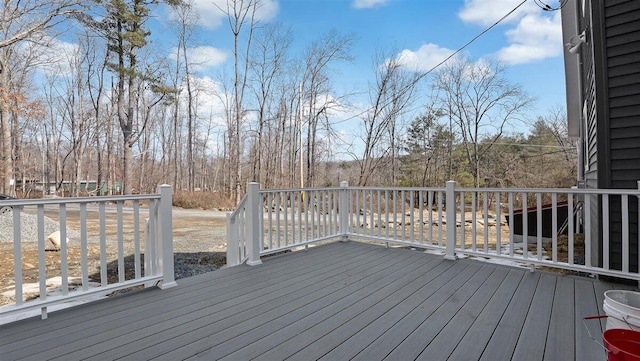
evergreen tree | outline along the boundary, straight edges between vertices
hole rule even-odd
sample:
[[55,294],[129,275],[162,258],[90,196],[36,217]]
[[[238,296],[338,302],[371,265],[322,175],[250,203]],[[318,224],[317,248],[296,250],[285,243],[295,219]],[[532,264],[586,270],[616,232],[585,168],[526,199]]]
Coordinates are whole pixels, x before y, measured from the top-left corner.
[[[132,148],[145,124],[136,124],[137,96],[137,82],[142,79],[150,82],[152,91],[167,94],[173,93],[172,89],[162,85],[162,77],[140,69],[145,69],[139,62],[138,50],[145,47],[150,33],[145,24],[149,18],[150,6],[159,4],[159,0],[94,0],[102,11],[99,19],[85,17],[84,21],[92,28],[96,30],[106,39],[108,51],[112,59],[107,66],[116,74],[117,80],[115,87],[117,117],[122,134],[123,154],[122,164],[123,174],[122,185],[124,194],[132,194]],[[165,0],[164,2],[171,5],[178,5],[181,0]]]

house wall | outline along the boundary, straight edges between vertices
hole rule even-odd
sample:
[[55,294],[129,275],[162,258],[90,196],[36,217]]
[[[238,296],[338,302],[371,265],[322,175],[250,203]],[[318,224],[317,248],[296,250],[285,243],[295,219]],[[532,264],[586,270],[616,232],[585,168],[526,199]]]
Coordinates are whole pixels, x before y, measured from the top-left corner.
[[[585,6],[583,27],[591,31],[588,41],[589,45],[582,51],[584,76],[585,150],[585,184],[591,188],[637,188],[640,177],[640,0],[593,0],[583,2]],[[620,199],[611,199],[609,214],[610,263],[612,268],[621,269],[622,263],[622,232],[621,203]],[[630,235],[630,264],[633,271],[638,271],[638,200],[629,198],[629,207],[631,211],[629,225]],[[602,240],[601,227],[592,227],[592,239],[599,239],[592,252],[601,249]],[[592,211],[601,212],[601,205],[599,201]],[[592,261],[602,262],[598,252]]]
[[[587,36],[587,43],[582,46],[578,55],[568,54],[566,56],[578,56],[581,64],[582,87],[581,91],[582,97],[582,118],[583,124],[580,132],[584,157],[583,161],[584,177],[584,184],[586,188],[598,189],[600,185],[599,172],[599,135],[602,131],[599,127],[596,103],[597,87],[594,51],[598,46],[598,38],[594,34],[594,27],[592,19],[593,14],[591,1],[577,2],[578,22],[578,31],[573,30],[576,34],[585,29]],[[596,195],[588,195],[590,205],[589,209],[590,219],[584,219],[585,223],[589,222],[591,232],[590,237],[593,241],[591,246],[592,264],[602,265],[602,256],[601,251],[602,247],[601,226],[599,221],[601,212],[600,197]],[[594,22],[598,24],[598,19]]]
[[[610,169],[610,188],[637,188],[640,177],[640,1],[606,0],[604,4],[604,24],[606,44],[607,94],[609,122],[608,121]],[[638,198],[629,198],[630,216],[630,257],[632,271],[638,271]],[[621,208],[618,203],[611,210],[611,240],[620,240],[622,236]],[[622,256],[622,242],[613,242],[611,250],[612,264],[617,268],[621,268]]]
[[604,24],[606,44],[605,55],[608,85],[607,83],[609,111],[610,157],[611,167],[610,188],[637,188],[637,182],[640,178],[640,1],[633,1],[607,0],[604,7]]

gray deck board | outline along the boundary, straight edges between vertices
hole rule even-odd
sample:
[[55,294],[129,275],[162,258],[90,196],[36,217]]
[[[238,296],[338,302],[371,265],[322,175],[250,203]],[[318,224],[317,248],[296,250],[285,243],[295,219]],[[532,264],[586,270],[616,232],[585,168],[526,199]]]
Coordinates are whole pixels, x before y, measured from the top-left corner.
[[[603,292],[609,289],[630,287],[600,282],[594,279],[540,272],[464,259],[449,261],[437,255],[354,242],[338,242],[266,259],[260,267],[239,266],[180,280],[177,287],[168,290],[148,289],[50,314],[48,320],[31,319],[0,326],[0,360],[115,360],[249,359],[274,360],[383,360],[415,359],[486,360],[516,359],[521,360],[598,360],[606,358],[603,350],[588,335],[583,324],[583,317],[602,313]],[[596,339],[601,337],[604,322],[592,321],[587,325]]]
[[[166,333],[167,340],[147,351],[143,351],[140,353],[160,356],[167,351],[166,359],[179,357],[174,355],[186,353],[205,351],[212,346],[216,346],[240,336],[248,337],[262,332],[266,328],[273,325],[264,326],[271,320],[279,324],[286,323],[286,320],[292,318],[291,314],[302,315],[309,310],[336,299],[338,292],[347,287],[352,289],[360,285],[353,280],[361,279],[360,273],[371,273],[371,278],[377,274],[376,267],[379,271],[389,267],[398,262],[405,262],[411,255],[396,255],[392,257],[386,257],[381,261],[374,260],[375,264],[372,268],[371,264],[358,268],[353,268],[344,272],[344,277],[332,283],[328,287],[323,287],[311,293],[304,292],[297,297],[293,296],[290,301],[285,300],[277,304],[268,305],[260,309],[256,316],[245,320],[238,318],[243,316],[243,309],[239,308],[236,316],[226,319],[228,327],[222,327],[216,322],[211,322],[205,318]],[[226,346],[230,347],[240,343],[228,342]],[[131,358],[135,359],[136,355],[132,353]],[[153,336],[154,341],[159,338]],[[250,333],[248,336],[244,333]]]
[[455,349],[449,357],[453,360],[478,360],[481,356],[495,331],[502,316],[505,312],[526,271],[523,270],[511,269],[503,282],[462,338]]
[[432,313],[404,340],[394,348],[394,350],[384,359],[393,360],[412,360],[419,356],[422,352],[433,340],[466,303],[483,285],[483,281],[490,277],[497,268],[489,265],[484,265],[474,275],[448,298]]
[[548,332],[540,332],[540,330],[548,330],[550,322],[553,301],[557,278],[553,275],[547,274],[542,274],[537,286],[529,309],[524,309],[521,311],[528,312],[523,329],[515,348],[513,359],[522,361],[543,359],[546,341]]
[[[576,348],[576,359],[583,359],[596,356],[600,359],[605,360],[607,356],[603,348],[589,336],[581,320],[585,317],[599,314],[599,307],[597,303],[596,293],[594,289],[594,283],[587,280],[575,280],[575,294],[576,300],[581,300],[576,305],[575,313],[576,315],[575,329],[576,333],[576,341],[581,347]],[[602,340],[601,333],[592,334],[600,343]]]
[[[207,340],[197,342],[198,347],[203,346],[208,349],[207,354],[217,357],[226,356],[241,349],[243,345],[248,345],[251,350],[256,350],[257,346],[267,350],[279,343],[285,341],[291,336],[302,332],[307,328],[325,319],[337,314],[342,314],[345,309],[354,304],[360,302],[366,303],[372,300],[376,300],[386,294],[380,290],[400,287],[399,283],[407,281],[401,277],[405,271],[409,273],[423,264],[416,259],[401,257],[390,263],[383,263],[372,266],[377,272],[364,272],[361,279],[355,279],[346,286],[319,299],[313,301],[296,309],[287,308],[282,314],[275,314],[268,313],[260,315],[232,332],[227,331],[226,340],[212,348]],[[174,353],[166,355],[171,359],[175,359]],[[273,333],[277,337],[271,337]],[[189,345],[190,350],[193,345]],[[236,336],[232,338],[228,336]]]
[[[350,359],[357,355],[362,347],[366,347],[375,343],[381,349],[390,348],[393,346],[385,346],[396,343],[383,336],[391,327],[401,327],[397,324],[404,319],[413,320],[413,316],[424,311],[420,308],[430,297],[452,281],[454,277],[465,269],[470,265],[468,262],[448,262],[447,272],[441,273],[437,278],[433,279],[425,278],[426,282],[420,290],[404,301],[397,307],[395,307],[370,324],[360,330],[354,335],[347,339],[342,339],[337,335],[335,336],[340,344],[334,348],[322,350],[322,345],[315,344],[316,347],[320,347],[320,351],[328,352],[320,359],[329,360],[341,360]],[[299,353],[292,358],[304,361],[306,353]],[[311,356],[319,352],[316,350],[312,350]],[[324,340],[318,340],[321,342],[327,342]],[[334,344],[328,344],[331,348]],[[389,333],[393,334],[393,330]]]
[[[509,270],[505,268],[497,268],[475,293],[451,319],[422,352],[417,360],[424,360],[445,359],[449,358],[459,343],[482,312],[485,307],[490,305],[489,302],[502,284],[509,273]],[[498,314],[493,314],[494,318]]]
[[418,327],[430,315],[441,305],[460,287],[481,268],[481,265],[473,264],[469,264],[466,268],[458,273],[450,280],[435,293],[423,301],[420,306],[415,308],[390,328],[374,342],[370,344],[353,358],[355,360],[370,360],[385,357]]
[[565,278],[558,278],[554,295],[550,321],[544,356],[544,360],[570,360],[575,358],[575,338],[574,334],[575,326],[575,306],[574,297],[575,293],[573,280]]
[[[324,278],[330,283],[333,277],[344,278],[344,268],[331,269],[322,264],[317,268],[309,269],[310,274],[295,276],[291,273],[291,269],[277,270],[284,273],[280,279],[268,278],[260,278],[254,286],[261,286],[256,292],[244,294],[240,297],[230,294],[223,295],[224,302],[210,302],[206,300],[197,304],[197,312],[193,311],[191,305],[178,309],[147,319],[137,325],[136,332],[129,334],[130,325],[124,324],[116,329],[108,330],[112,335],[112,342],[122,346],[135,342],[137,348],[153,348],[149,350],[140,351],[141,354],[158,356],[166,349],[170,349],[179,342],[184,340],[189,345],[192,341],[191,336],[200,335],[208,335],[209,330],[224,330],[229,335],[229,330],[239,324],[253,324],[252,320],[242,320],[251,313],[246,312],[238,313],[238,310],[259,311],[269,299],[269,296],[279,296],[286,292],[285,287],[292,286],[295,294],[301,291],[294,288],[306,285],[310,287],[318,287],[323,283],[313,283]],[[106,352],[111,357],[129,356],[130,351],[126,347],[122,347],[116,352],[111,351],[109,345],[102,347],[91,346],[89,350],[84,350],[85,345],[93,345],[102,334],[85,340],[76,353],[84,358],[103,360]],[[369,262],[382,258],[386,259],[383,253],[373,252],[378,253],[379,257],[374,254],[355,255],[357,261],[350,265],[351,269],[370,269]],[[274,310],[284,313],[290,305],[278,302],[279,308]],[[311,274],[314,274],[323,268],[327,269],[328,274],[322,274],[309,278]],[[74,357],[74,354],[66,353],[61,358]],[[305,268],[306,264],[299,264],[300,268]],[[313,295],[320,297],[322,292]],[[235,285],[236,292],[241,290]],[[255,300],[262,303],[255,305]],[[136,355],[131,356],[136,359]]]
[[[170,322],[172,318],[181,318],[185,323],[200,316],[196,310],[202,310],[205,314],[221,309],[226,309],[239,303],[246,299],[255,299],[255,295],[264,295],[266,287],[265,281],[269,280],[279,286],[271,289],[272,293],[281,291],[282,281],[297,279],[288,274],[277,275],[281,272],[287,271],[288,267],[282,269],[275,267],[273,277],[254,277],[255,283],[243,290],[237,287],[238,282],[242,283],[247,281],[251,278],[229,279],[230,285],[221,281],[217,296],[210,293],[215,292],[216,288],[199,288],[187,289],[183,292],[176,292],[172,289],[165,291],[168,297],[154,300],[160,305],[148,304],[140,314],[141,310],[125,302],[125,308],[119,314],[112,311],[101,317],[94,318],[93,322],[89,321],[82,325],[75,324],[75,331],[53,333],[47,334],[53,338],[40,340],[49,358],[70,352],[68,346],[83,351],[86,343],[90,345],[104,337],[104,330],[95,327],[96,321],[105,326],[109,331],[129,341],[135,340],[135,337],[144,335],[139,331],[147,327],[148,331],[152,333],[160,326],[156,322]],[[134,315],[142,316],[140,321],[136,323],[136,335],[131,339],[127,334],[132,328],[128,319]],[[366,253],[361,255],[355,254],[351,255],[355,264],[365,264],[371,260],[366,256],[377,259],[373,256]],[[82,335],[83,338],[68,344],[60,344],[59,339],[63,336],[75,340],[75,335]],[[318,262],[317,266],[306,262],[309,271],[316,271],[325,268],[323,262]],[[21,344],[25,347],[29,347],[31,336],[13,344]],[[333,252],[322,256],[337,257]],[[92,351],[98,351],[100,347],[92,347]],[[212,303],[216,305],[213,310],[209,307]],[[35,326],[42,321],[36,320]],[[318,277],[330,277],[322,274]],[[43,355],[34,355],[36,359]],[[350,257],[347,251],[345,257]],[[84,357],[90,356],[85,352]]]
[[[163,291],[167,297],[155,298],[157,305],[151,304],[147,307],[126,307],[119,312],[115,312],[110,308],[100,316],[75,327],[81,329],[75,332],[51,333],[47,336],[54,336],[52,343],[43,344],[49,358],[68,353],[70,349],[83,350],[83,342],[93,344],[92,351],[100,349],[97,345],[104,337],[104,329],[94,327],[96,322],[106,326],[108,331],[122,337],[126,341],[134,341],[143,335],[145,330],[152,333],[158,329],[162,330],[162,324],[158,322],[170,322],[174,319],[179,319],[184,322],[197,318],[198,313],[193,310],[202,310],[203,315],[232,307],[244,300],[263,300],[256,295],[265,296],[266,291],[281,292],[282,281],[294,278],[290,275],[282,275],[280,278],[262,274],[250,278],[229,279],[218,292],[205,287],[186,289],[181,293],[182,287]],[[323,269],[332,272],[320,259],[314,264],[308,262],[304,264],[310,272],[317,272]],[[141,321],[136,323],[136,332],[134,336],[126,335],[131,328],[129,318],[141,311]],[[364,264],[377,257],[370,255],[368,259],[366,253],[361,256],[353,256],[355,264]],[[58,342],[61,337],[69,338],[75,340],[74,334],[82,334],[83,338],[68,344]],[[290,268],[280,266],[275,262],[274,272],[279,273]],[[236,285],[245,284],[249,279],[254,281],[243,290]],[[268,289],[267,280],[278,285]],[[21,343],[27,343],[34,336],[21,340]],[[336,257],[334,253],[328,253],[328,257]],[[45,324],[49,324],[53,320],[52,316]],[[36,319],[35,325],[43,322]],[[380,258],[385,254],[378,251]],[[217,271],[210,276],[216,276]],[[90,356],[85,352],[84,357]],[[251,268],[247,266],[239,268]],[[123,305],[128,306],[128,302]],[[227,271],[232,269],[220,270]]]
[[[593,283],[596,296],[596,303],[598,307],[598,315],[604,315],[605,312],[603,308],[603,304],[605,299],[604,293],[609,290],[613,289],[613,285],[609,283],[597,282]],[[594,335],[598,335],[602,333],[606,329],[606,325],[607,319],[603,317],[600,321],[600,328],[597,327],[597,321],[584,321],[582,327],[589,327],[589,331]],[[578,319],[576,321],[582,322],[582,320]],[[592,315],[586,315],[587,317]],[[575,326],[578,327],[578,325]]]
[[[211,298],[210,292],[216,292],[227,297],[233,296],[227,292],[234,292],[239,295],[246,294],[261,286],[261,282],[266,279],[283,279],[292,278],[286,271],[299,263],[307,265],[310,271],[324,268],[326,261],[322,258],[327,257],[335,258],[339,262],[344,259],[359,256],[356,250],[343,249],[344,252],[319,247],[316,251],[319,257],[311,257],[306,251],[289,264],[286,263],[284,258],[276,257],[268,263],[271,271],[270,275],[254,274],[250,273],[251,268],[246,266],[238,267],[231,269],[222,269],[208,275],[201,275],[185,279],[177,280],[181,290],[177,292],[170,290],[164,291],[164,297],[158,298],[157,292],[162,292],[155,287],[136,294],[136,298],[126,297],[110,298],[108,302],[99,301],[92,304],[77,307],[68,315],[63,311],[50,314],[49,320],[56,321],[43,323],[36,319],[30,320],[16,326],[15,332],[4,339],[0,339],[0,345],[11,343],[29,337],[48,333],[54,329],[60,331],[64,327],[72,327],[76,330],[82,330],[79,326],[84,321],[84,316],[90,314],[94,317],[103,317],[105,321],[111,321],[120,316],[127,319],[132,313],[128,309],[134,310],[135,304],[147,302],[151,313],[158,313],[157,304],[166,304],[169,300],[173,309],[175,302],[183,301],[192,302],[196,296]],[[254,281],[250,288],[238,289],[237,284],[250,280]],[[91,329],[95,320],[87,321],[87,330]],[[203,277],[210,281],[213,277],[216,282],[202,282]],[[114,314],[112,310],[120,310],[119,314]],[[361,258],[366,261],[366,255]]]
[[480,359],[488,361],[493,360],[511,360],[518,340],[523,329],[526,317],[541,274],[542,273],[526,273],[519,285],[508,306],[500,320]]
[[[358,335],[363,330],[379,331],[376,337],[386,330],[383,326],[392,324],[404,315],[410,309],[416,306],[430,294],[435,291],[435,280],[451,270],[455,263],[442,260],[440,264],[421,275],[419,282],[413,282],[400,291],[390,295],[385,299],[360,313],[329,332],[325,332],[324,336],[315,339],[311,338],[303,345],[296,345],[297,351],[288,360],[299,360],[318,359],[327,354],[327,350],[334,350],[334,354],[330,354],[326,356],[333,359],[348,359],[347,355],[343,353],[338,356],[339,348],[347,340],[360,344],[364,341],[372,339],[372,334],[366,332],[362,335]],[[354,348],[347,345],[345,350],[353,350]],[[294,339],[293,344],[299,341]]]
[[378,305],[384,305],[388,298],[401,297],[404,292],[410,292],[415,288],[419,287],[418,279],[425,273],[420,263],[416,268],[410,270],[405,267],[370,285],[370,287],[364,288],[355,293],[345,293],[342,299],[306,317],[297,320],[286,327],[270,330],[269,334],[252,343],[248,346],[226,356],[223,360],[251,359],[259,356],[265,359],[277,359],[286,358],[317,339],[319,335],[331,332],[346,322],[358,316],[369,309]]

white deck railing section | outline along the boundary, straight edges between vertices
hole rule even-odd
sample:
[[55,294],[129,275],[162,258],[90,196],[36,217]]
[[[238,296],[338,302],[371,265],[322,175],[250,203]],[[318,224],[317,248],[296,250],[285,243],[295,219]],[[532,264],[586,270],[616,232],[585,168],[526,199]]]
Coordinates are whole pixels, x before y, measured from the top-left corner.
[[[630,257],[640,257],[637,227],[640,210],[631,200],[640,197],[640,189],[618,190],[606,189],[549,189],[457,188],[455,182],[448,182],[445,188],[391,188],[349,187],[344,181],[339,188],[313,188],[282,190],[259,190],[256,183],[250,184],[248,193],[240,208],[230,216],[229,229],[229,250],[248,249],[244,257],[228,256],[228,265],[241,264],[245,258],[249,264],[260,264],[259,256],[333,239],[361,239],[441,251],[450,260],[463,255],[471,257],[511,260],[532,267],[537,265],[640,280],[637,270],[630,268]],[[612,222],[609,215],[613,212],[620,214],[620,221]],[[621,269],[612,269],[613,256]]]
[[[14,303],[0,308],[0,316],[27,311],[31,309],[40,309],[42,318],[47,318],[47,307],[61,303],[105,295],[117,290],[139,285],[157,285],[162,288],[175,287],[173,257],[172,216],[172,191],[170,185],[159,186],[157,194],[146,195],[45,199],[21,199],[0,201],[0,208],[8,207],[12,210],[13,228],[14,290],[13,295]],[[23,260],[27,245],[22,241],[36,241],[37,261],[37,285],[34,290],[25,290],[25,278],[27,272],[31,274],[35,265]],[[60,242],[59,250],[50,253],[50,246],[45,229],[51,222],[49,218],[57,222]],[[35,220],[37,239],[23,239],[24,227],[33,227],[31,220],[29,225],[21,223],[28,217]],[[90,275],[89,252],[99,254],[98,274]],[[59,267],[46,269],[46,254],[59,259]],[[76,260],[68,255],[72,249],[79,249],[80,261],[76,267],[69,264]],[[72,212],[79,214],[79,224],[69,225],[67,217]],[[53,291],[50,286],[53,277],[59,277],[59,286]],[[125,256],[134,258],[133,268],[125,266]],[[115,269],[116,276],[108,274],[109,269]],[[108,218],[105,212],[116,213]],[[107,254],[115,254],[115,259],[109,258]]]
[[235,211],[227,214],[227,237],[228,241],[227,246],[227,264],[240,264],[246,262],[248,258],[246,246],[247,241],[246,236],[246,205],[248,197],[246,195],[238,205]]

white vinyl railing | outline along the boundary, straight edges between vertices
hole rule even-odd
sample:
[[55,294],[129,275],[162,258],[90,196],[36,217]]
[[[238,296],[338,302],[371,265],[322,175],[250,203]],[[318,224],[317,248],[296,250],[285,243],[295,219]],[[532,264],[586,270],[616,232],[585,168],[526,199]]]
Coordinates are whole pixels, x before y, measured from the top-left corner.
[[[334,238],[341,234],[346,234],[344,227],[347,219],[341,219],[339,212],[340,193],[348,191],[345,189],[316,189],[312,188],[283,190],[259,190],[258,183],[249,183],[247,195],[243,198],[234,212],[227,214],[227,265],[236,265],[246,262],[251,265],[260,263],[260,255],[267,255],[317,242]],[[342,196],[343,202],[347,198]]]
[[[47,318],[47,307],[62,303],[105,295],[121,289],[142,285],[147,286],[156,284],[163,289],[175,286],[173,258],[172,215],[172,191],[170,185],[161,185],[157,194],[145,195],[41,199],[21,199],[0,201],[0,208],[9,209],[12,220],[13,242],[13,275],[5,275],[14,278],[12,290],[3,289],[3,295],[11,293],[14,303],[0,307],[0,316],[23,312],[33,309],[40,309],[42,318]],[[52,249],[52,243],[47,239],[53,223],[59,235],[59,249]],[[36,239],[25,239],[24,234],[35,226]],[[23,260],[26,254],[37,254],[37,270],[32,260]],[[128,266],[125,262],[125,257],[133,257],[133,266]],[[59,279],[54,291],[51,286],[52,279]],[[47,266],[47,258],[54,258],[54,263]],[[72,212],[74,220],[73,225],[69,222]],[[27,280],[38,282],[33,287]],[[90,274],[92,269],[98,269],[94,274]],[[90,262],[98,263],[90,267]]]
[[246,205],[248,197],[245,196],[238,205],[235,211],[227,214],[227,237],[228,241],[227,248],[227,264],[231,264],[235,265],[243,263],[247,261],[248,257],[246,245],[247,244],[246,213],[247,210]]
[[[339,188],[313,188],[282,190],[259,190],[256,183],[251,184],[242,209],[245,215],[251,212],[257,223],[244,218],[243,229],[253,235],[242,239],[256,253],[246,255],[252,264],[258,264],[260,256],[321,241],[336,239],[361,239],[441,251],[449,260],[462,256],[510,260],[533,267],[537,265],[640,280],[636,264],[640,263],[638,235],[640,189],[547,189],[457,188],[455,182],[448,182],[444,188],[396,188],[349,187],[344,181]],[[229,235],[230,248],[236,249],[238,228],[230,224]],[[230,258],[229,265],[242,263],[242,258]]]

